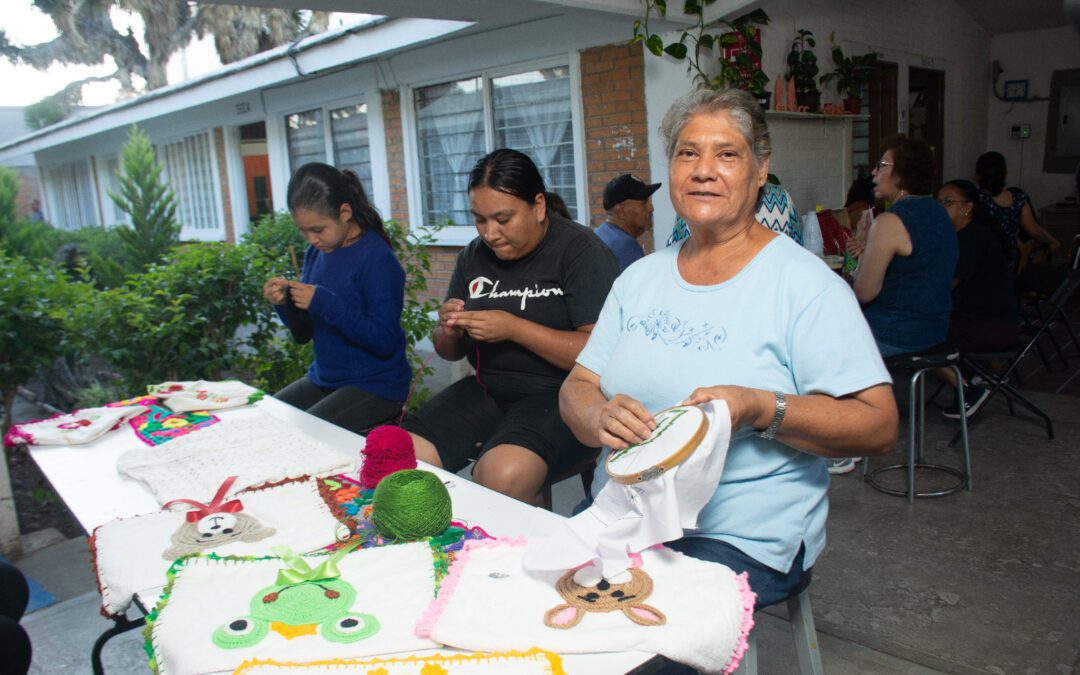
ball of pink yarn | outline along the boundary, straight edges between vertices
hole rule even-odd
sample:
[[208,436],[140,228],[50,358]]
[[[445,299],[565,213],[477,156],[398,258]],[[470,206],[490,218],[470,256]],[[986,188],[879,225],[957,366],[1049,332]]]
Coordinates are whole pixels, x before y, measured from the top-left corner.
[[367,435],[365,446],[362,453],[364,459],[359,481],[362,486],[369,489],[374,489],[383,477],[400,470],[415,469],[417,465],[412,437],[398,426],[381,426],[374,429]]

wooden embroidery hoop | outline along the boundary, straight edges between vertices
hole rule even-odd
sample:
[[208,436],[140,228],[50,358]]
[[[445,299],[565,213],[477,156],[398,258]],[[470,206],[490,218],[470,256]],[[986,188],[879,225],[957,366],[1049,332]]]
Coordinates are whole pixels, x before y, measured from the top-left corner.
[[672,407],[655,415],[657,426],[650,438],[624,450],[612,451],[605,460],[605,468],[612,480],[622,484],[634,484],[654,479],[681,463],[694,451],[704,438],[708,430],[709,424],[703,410],[694,405]]

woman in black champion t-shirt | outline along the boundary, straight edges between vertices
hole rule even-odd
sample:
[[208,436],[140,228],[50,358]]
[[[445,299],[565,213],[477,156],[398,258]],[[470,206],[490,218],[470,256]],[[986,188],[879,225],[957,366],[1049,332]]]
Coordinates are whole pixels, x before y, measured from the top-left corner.
[[479,236],[460,252],[432,340],[438,354],[449,361],[467,358],[478,373],[446,388],[401,425],[413,436],[417,458],[455,472],[476,458],[473,477],[477,483],[528,503],[539,504],[539,493],[548,475],[557,475],[595,452],[577,441],[558,415],[558,390],[588,337],[619,268],[612,253],[591,230],[554,213],[547,206],[544,183],[534,163],[521,152],[501,148],[480,159],[471,171],[469,185],[470,207]]

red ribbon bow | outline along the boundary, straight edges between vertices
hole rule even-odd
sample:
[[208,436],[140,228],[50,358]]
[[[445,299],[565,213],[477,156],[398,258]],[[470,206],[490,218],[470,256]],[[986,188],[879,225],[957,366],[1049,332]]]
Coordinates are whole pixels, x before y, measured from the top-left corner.
[[237,499],[224,502],[225,496],[238,477],[234,475],[227,478],[222,484],[209,504],[204,504],[195,500],[185,499],[178,499],[170,501],[163,505],[163,510],[179,503],[186,504],[196,508],[187,512],[186,517],[187,522],[197,522],[203,518],[214,513],[234,513],[242,510],[244,505]]

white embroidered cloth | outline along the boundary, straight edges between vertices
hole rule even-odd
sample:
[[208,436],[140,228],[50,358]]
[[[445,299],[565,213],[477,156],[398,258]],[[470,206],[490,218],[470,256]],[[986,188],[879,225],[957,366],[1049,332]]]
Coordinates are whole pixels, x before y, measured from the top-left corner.
[[133,449],[123,454],[117,461],[117,469],[121,474],[146,483],[154,493],[160,504],[194,495],[213,495],[225,478],[234,475],[239,476],[233,487],[240,489],[307,475],[321,476],[352,472],[356,465],[350,457],[311,437],[270,415],[258,410],[253,410],[241,418],[224,418],[218,423],[196,433],[180,437],[160,446]]
[[14,425],[4,437],[4,446],[10,446],[20,443],[31,445],[76,445],[89,443],[128,420],[149,409],[145,406],[117,406],[79,409],[71,413],[58,415],[48,419]]
[[[369,548],[348,553],[336,563],[341,577],[285,587],[277,583],[278,572],[285,562],[277,558],[249,560],[216,559],[198,555],[177,562],[175,581],[158,616],[150,616],[149,645],[160,675],[190,675],[231,671],[252,659],[271,659],[296,663],[333,659],[342,659],[435,648],[434,642],[415,636],[414,625],[434,595],[434,564],[431,548],[426,542]],[[303,556],[311,568],[317,568],[328,556]]]
[[683,462],[656,478],[631,485],[608,481],[589,508],[564,522],[550,537],[532,539],[525,556],[525,568],[532,570],[567,570],[592,562],[598,562],[605,579],[623,573],[631,564],[631,556],[657,544],[681,538],[683,530],[696,527],[698,514],[715,492],[724,467],[731,434],[729,409],[724,401],[715,400],[700,404],[710,425],[700,445]]
[[[753,623],[754,596],[744,578],[723,565],[702,561],[665,549],[643,551],[639,569],[651,578],[651,588],[626,589],[616,610],[603,612],[588,609],[584,593],[577,593],[569,599],[555,588],[562,572],[527,573],[521,565],[525,541],[485,540],[468,542],[440,586],[439,595],[417,628],[417,633],[453,647],[479,651],[503,651],[534,646],[562,654],[637,650],[658,653],[707,673],[734,672],[746,648],[746,638]],[[641,625],[630,616],[664,619],[659,625]],[[600,595],[622,589],[594,589]]]
[[232,380],[224,381],[172,381],[147,386],[148,394],[162,399],[165,406],[176,412],[186,412],[222,409],[246,405],[260,399],[264,394],[258,389],[239,381]]
[[[284,544],[299,553],[314,551],[334,543],[338,522],[321,496],[315,479],[307,479],[258,490],[231,495],[227,498],[240,500],[242,509],[234,513],[211,513],[194,522],[186,520],[191,507],[173,506],[174,510],[154,512],[108,522],[94,529],[91,546],[95,553],[94,564],[102,600],[103,615],[115,616],[125,611],[135,593],[166,584],[166,573],[176,557],[194,553],[212,552],[219,555],[271,556],[271,547]],[[214,494],[191,495],[195,500],[209,503]]]

